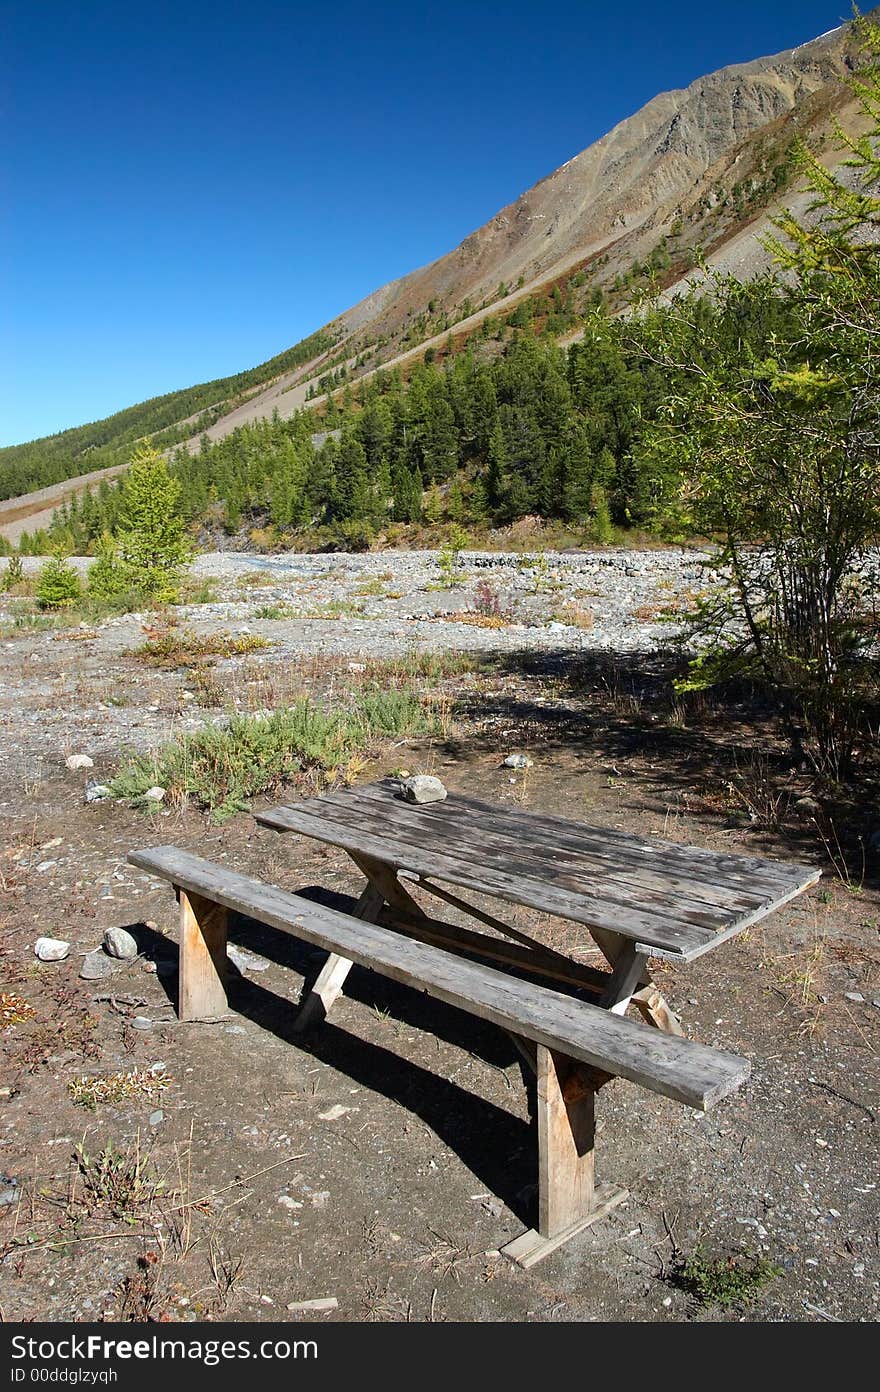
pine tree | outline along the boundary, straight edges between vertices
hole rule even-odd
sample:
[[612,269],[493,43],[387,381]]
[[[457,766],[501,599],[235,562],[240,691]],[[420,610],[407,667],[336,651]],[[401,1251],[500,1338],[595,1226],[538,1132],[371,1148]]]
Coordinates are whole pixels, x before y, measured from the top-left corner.
[[569,521],[584,520],[590,512],[594,469],[594,464],[586,428],[579,421],[571,427],[564,449],[562,475],[562,491],[561,506],[564,517]]
[[370,496],[366,456],[362,445],[352,431],[348,430],[340,439],[336,453],[333,485],[332,510],[334,518],[338,521],[367,519],[370,511]]
[[144,446],[136,450],[125,478],[120,524],[116,540],[121,564],[127,573],[128,586],[144,594],[166,600],[174,598],[180,573],[191,557],[192,551],[186,539],[179,509],[180,484],[169,472],[165,459],[153,448]]
[[35,593],[38,607],[52,610],[68,607],[77,602],[81,596],[81,586],[78,574],[61,556],[52,556],[41,568],[38,574]]

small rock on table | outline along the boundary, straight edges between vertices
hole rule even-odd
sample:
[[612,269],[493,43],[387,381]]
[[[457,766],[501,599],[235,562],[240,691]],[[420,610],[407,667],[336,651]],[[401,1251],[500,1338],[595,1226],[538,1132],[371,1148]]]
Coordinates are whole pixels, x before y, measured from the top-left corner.
[[402,791],[407,802],[414,803],[428,803],[446,799],[447,791],[440,779],[431,775],[415,775],[402,782]]

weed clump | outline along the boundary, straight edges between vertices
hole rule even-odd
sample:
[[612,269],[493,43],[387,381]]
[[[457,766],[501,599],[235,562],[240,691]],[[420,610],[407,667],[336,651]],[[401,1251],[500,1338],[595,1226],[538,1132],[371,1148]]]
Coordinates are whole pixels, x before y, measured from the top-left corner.
[[747,1304],[753,1301],[763,1286],[782,1274],[782,1269],[763,1256],[733,1255],[711,1258],[698,1246],[690,1257],[679,1254],[667,1277],[668,1282],[693,1297],[701,1307],[718,1306],[724,1308]]
[[270,641],[255,634],[231,635],[223,632],[204,635],[199,635],[189,630],[178,630],[174,625],[166,629],[155,630],[143,645],[133,651],[133,655],[139,660],[158,667],[173,667],[193,665],[211,657],[222,658],[245,654],[270,647]]
[[145,1070],[135,1069],[127,1073],[121,1072],[103,1077],[82,1076],[68,1081],[68,1091],[74,1103],[94,1111],[99,1104],[113,1104],[134,1097],[145,1097],[151,1099],[159,1096],[171,1086],[172,1080],[163,1069]]
[[23,998],[14,992],[0,992],[0,1033],[16,1025],[23,1023],[35,1016],[36,1012],[33,1006]]

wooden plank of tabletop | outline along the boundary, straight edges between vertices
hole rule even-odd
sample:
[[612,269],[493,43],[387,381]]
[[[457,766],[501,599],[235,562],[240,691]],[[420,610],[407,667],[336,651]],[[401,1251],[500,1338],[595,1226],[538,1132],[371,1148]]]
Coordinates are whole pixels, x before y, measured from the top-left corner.
[[408,869],[413,873],[493,896],[589,926],[603,927],[677,957],[698,955],[712,946],[717,935],[710,927],[674,921],[670,918],[604,901],[599,893],[573,892],[548,880],[531,879],[518,874],[515,863],[505,871],[433,848],[427,851],[391,835],[333,819],[331,807],[322,811],[320,798],[309,804],[276,807],[256,814],[257,823],[281,831],[294,831],[353,853],[370,856],[396,869]]
[[320,797],[322,808],[336,807],[354,825],[366,818],[378,816],[382,825],[394,828],[401,838],[423,847],[440,844],[447,852],[467,847],[469,852],[500,866],[512,858],[526,875],[551,878],[574,889],[595,890],[598,886],[609,898],[655,906],[658,911],[680,919],[693,910],[696,922],[705,923],[707,914],[718,917],[718,927],[726,926],[731,916],[763,907],[770,911],[778,892],[765,887],[750,892],[737,886],[709,884],[672,871],[625,864],[612,852],[603,855],[591,849],[585,852],[559,845],[543,847],[505,827],[500,832],[459,816],[456,806],[446,809],[446,802],[418,806],[416,817],[410,804],[377,796],[367,787]]
[[543,848],[563,847],[583,856],[618,857],[620,864],[632,868],[655,868],[664,874],[672,872],[694,881],[763,895],[765,891],[786,893],[795,885],[806,887],[819,879],[821,871],[811,866],[688,846],[658,838],[642,838],[618,829],[595,826],[531,810],[502,808],[451,792],[443,802],[411,806],[397,796],[395,781],[389,779],[347,790],[343,795],[365,795],[386,805],[404,806],[421,815],[445,808],[457,820],[467,821],[469,830],[462,835],[472,835],[474,825],[510,835],[520,842]]

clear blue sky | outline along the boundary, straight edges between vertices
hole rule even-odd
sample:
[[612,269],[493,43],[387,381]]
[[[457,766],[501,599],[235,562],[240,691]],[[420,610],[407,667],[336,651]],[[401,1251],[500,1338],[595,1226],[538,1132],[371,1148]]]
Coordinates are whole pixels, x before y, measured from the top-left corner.
[[0,4],[5,61],[0,100],[7,141],[3,226],[0,230],[0,444],[13,443],[95,419],[149,396],[252,366],[293,344],[381,284],[444,253],[511,200],[662,90],[685,85],[707,71],[802,43],[849,17],[849,0],[760,0],[599,3],[583,0],[446,3],[249,1],[7,0]]

